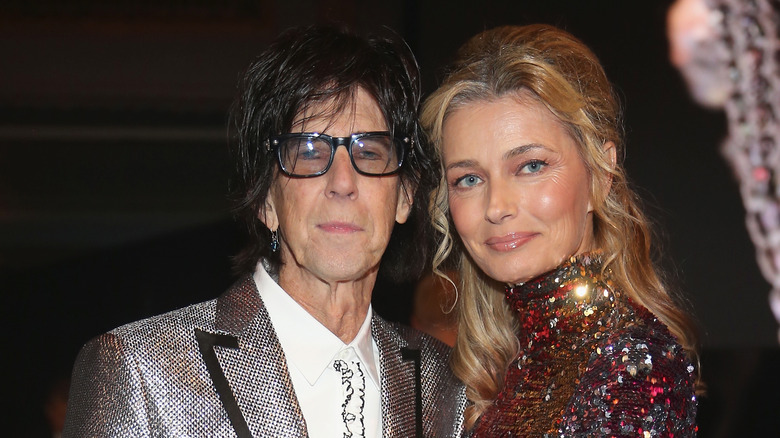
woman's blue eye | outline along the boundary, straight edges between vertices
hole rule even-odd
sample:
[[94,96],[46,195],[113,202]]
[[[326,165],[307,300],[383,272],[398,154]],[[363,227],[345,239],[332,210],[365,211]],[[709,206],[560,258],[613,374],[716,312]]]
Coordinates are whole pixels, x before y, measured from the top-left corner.
[[539,160],[533,160],[521,166],[520,171],[522,173],[536,173],[542,170],[547,164],[546,162]]
[[460,187],[471,187],[475,186],[481,182],[481,178],[474,175],[466,175],[461,177],[456,180],[454,185]]

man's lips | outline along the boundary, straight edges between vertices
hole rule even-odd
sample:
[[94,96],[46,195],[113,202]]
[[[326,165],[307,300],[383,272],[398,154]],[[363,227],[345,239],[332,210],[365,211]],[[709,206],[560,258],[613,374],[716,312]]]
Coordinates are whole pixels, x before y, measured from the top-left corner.
[[495,236],[490,238],[485,241],[485,244],[490,248],[497,251],[510,251],[523,245],[539,234],[537,233],[510,233],[502,236]]
[[363,231],[363,228],[353,223],[333,221],[334,222],[329,222],[318,224],[317,227],[322,230],[329,233],[341,233],[343,234],[356,232]]

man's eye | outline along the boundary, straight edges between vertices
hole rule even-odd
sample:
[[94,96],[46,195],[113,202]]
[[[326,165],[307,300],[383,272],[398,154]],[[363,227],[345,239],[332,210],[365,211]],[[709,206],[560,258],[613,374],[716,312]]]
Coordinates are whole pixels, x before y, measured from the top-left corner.
[[313,160],[321,158],[324,155],[329,157],[329,146],[323,144],[319,141],[310,141],[302,140],[293,148],[297,150],[296,154],[300,159],[309,160]]

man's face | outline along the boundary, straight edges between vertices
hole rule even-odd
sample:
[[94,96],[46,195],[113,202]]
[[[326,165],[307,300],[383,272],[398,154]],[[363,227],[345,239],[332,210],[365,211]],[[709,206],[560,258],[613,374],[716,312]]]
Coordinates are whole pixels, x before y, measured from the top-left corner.
[[[347,148],[338,147],[331,166],[325,175],[309,178],[291,178],[279,172],[270,189],[265,208],[259,215],[269,229],[278,231],[280,237],[282,266],[280,272],[280,284],[283,288],[287,285],[318,281],[330,283],[355,281],[376,274],[381,257],[387,246],[395,222],[404,223],[410,211],[410,205],[404,194],[398,175],[382,176],[363,176],[352,167]],[[334,116],[319,117],[315,114],[327,114],[332,101],[313,105],[300,115],[293,127],[293,132],[315,132],[336,137],[347,137],[354,133],[387,130],[387,125],[375,100],[363,90],[359,88],[353,105],[347,105]]]

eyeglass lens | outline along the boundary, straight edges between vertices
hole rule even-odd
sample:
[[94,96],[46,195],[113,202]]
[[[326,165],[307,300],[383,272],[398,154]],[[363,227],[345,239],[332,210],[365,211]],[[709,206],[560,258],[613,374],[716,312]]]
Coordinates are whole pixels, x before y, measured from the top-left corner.
[[[282,141],[279,145],[279,154],[284,170],[291,174],[299,176],[309,176],[324,173],[329,167],[334,148],[328,139],[321,137],[293,137]],[[385,135],[371,135],[360,137],[353,140],[349,149],[353,164],[357,170],[363,173],[373,175],[381,175],[395,172],[400,164],[400,156],[399,149],[401,148],[391,136]]]

